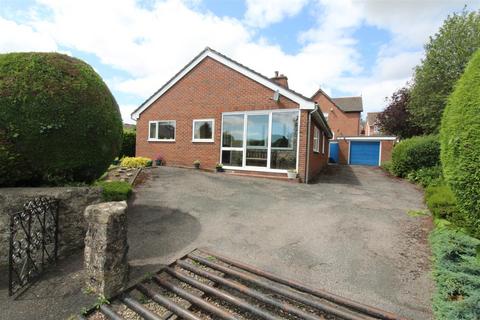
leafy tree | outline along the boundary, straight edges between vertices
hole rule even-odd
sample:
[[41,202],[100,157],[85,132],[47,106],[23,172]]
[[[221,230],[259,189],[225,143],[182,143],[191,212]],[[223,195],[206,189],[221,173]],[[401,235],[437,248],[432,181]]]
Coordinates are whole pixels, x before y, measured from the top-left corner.
[[388,100],[389,104],[382,113],[377,116],[377,121],[382,132],[400,137],[401,138],[408,138],[422,133],[422,129],[417,126],[412,122],[411,115],[407,108],[410,96],[410,89],[407,87],[403,87],[392,94],[391,98]]
[[452,93],[454,84],[461,76],[465,67],[472,55],[480,46],[480,12],[464,12],[454,14],[446,19],[440,29],[429,41],[425,46],[425,56],[420,65],[416,67],[414,75],[414,82],[408,107],[413,117],[414,123],[419,126],[427,133],[438,133],[443,111],[446,105],[448,96]]

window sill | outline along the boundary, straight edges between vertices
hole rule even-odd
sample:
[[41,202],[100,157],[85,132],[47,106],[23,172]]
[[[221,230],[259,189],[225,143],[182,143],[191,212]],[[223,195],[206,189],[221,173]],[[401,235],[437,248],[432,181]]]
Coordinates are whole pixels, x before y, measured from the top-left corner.
[[212,139],[195,139],[197,140],[192,140],[192,143],[214,143],[214,140]]
[[173,140],[171,139],[149,139],[146,141],[151,142],[175,142],[174,138]]

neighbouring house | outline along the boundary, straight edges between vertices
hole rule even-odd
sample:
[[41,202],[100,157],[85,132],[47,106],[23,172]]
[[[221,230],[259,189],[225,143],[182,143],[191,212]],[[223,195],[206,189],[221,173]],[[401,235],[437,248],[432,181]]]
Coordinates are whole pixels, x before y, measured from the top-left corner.
[[329,97],[321,88],[312,96],[312,98],[319,106],[333,133],[333,136],[329,143],[329,162],[341,164],[378,166],[382,163],[391,159],[391,153],[397,138],[389,136],[381,136],[378,134],[374,137],[368,137],[362,136],[362,125],[361,114],[363,110],[362,96],[334,98]]
[[225,169],[232,172],[239,172],[267,175],[286,176],[287,170],[297,170],[298,176],[302,181],[307,182],[319,173],[328,161],[329,145],[328,140],[333,138],[333,134],[317,102],[290,89],[286,75],[276,73],[273,78],[268,78],[212,49],[206,48],[132,113],[132,118],[137,121],[137,132],[136,155],[153,158],[161,154],[167,165],[192,167],[195,160],[199,160],[203,169],[214,169],[217,163],[222,163]]
[[377,136],[381,134],[380,128],[377,122],[377,118],[380,113],[381,112],[369,112],[368,114],[367,112],[365,131],[365,135],[368,136]]
[[333,139],[339,136],[353,136],[360,135],[361,125],[361,114],[363,110],[363,106],[362,97],[350,97],[332,98],[321,89],[318,89],[316,93],[311,97],[319,106],[333,133]]

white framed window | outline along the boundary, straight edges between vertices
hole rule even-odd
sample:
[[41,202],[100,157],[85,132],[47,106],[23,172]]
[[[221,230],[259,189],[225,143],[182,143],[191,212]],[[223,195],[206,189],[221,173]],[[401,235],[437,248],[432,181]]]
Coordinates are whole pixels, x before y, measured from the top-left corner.
[[176,131],[176,120],[159,120],[157,121],[149,121],[149,132],[148,141],[162,141],[171,142],[175,141]]
[[319,152],[320,140],[320,130],[315,126],[314,127],[313,147],[313,151],[315,152]]
[[324,133],[322,133],[322,154],[325,154],[325,144],[327,139],[325,139],[326,137]]
[[194,121],[193,119],[192,130],[192,142],[214,142],[214,131],[215,133],[214,126],[214,119],[195,119]]

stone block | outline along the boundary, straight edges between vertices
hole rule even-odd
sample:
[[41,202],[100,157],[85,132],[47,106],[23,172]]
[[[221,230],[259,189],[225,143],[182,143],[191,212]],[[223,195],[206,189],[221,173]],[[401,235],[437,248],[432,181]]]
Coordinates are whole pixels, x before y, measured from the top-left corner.
[[123,201],[121,202],[109,202],[88,206],[85,210],[85,218],[87,222],[87,233],[85,239],[85,258],[84,262],[85,266],[86,282],[87,288],[96,293],[109,298],[125,288],[128,280],[128,260],[127,255],[128,251],[127,232],[127,203]]

